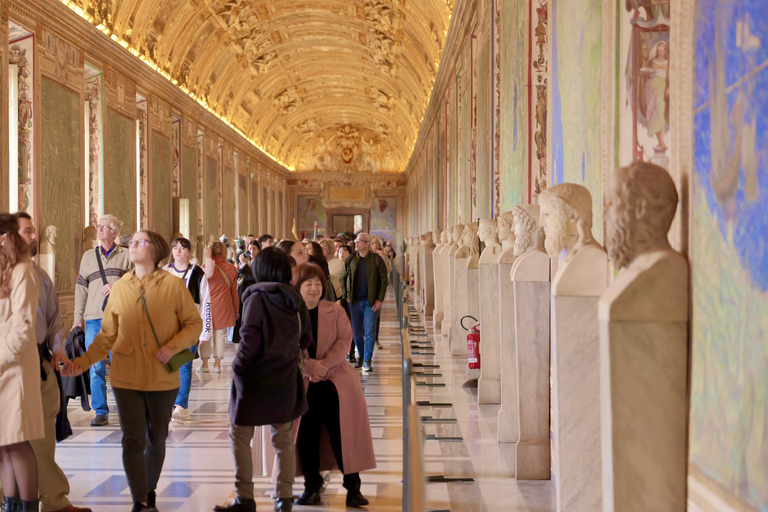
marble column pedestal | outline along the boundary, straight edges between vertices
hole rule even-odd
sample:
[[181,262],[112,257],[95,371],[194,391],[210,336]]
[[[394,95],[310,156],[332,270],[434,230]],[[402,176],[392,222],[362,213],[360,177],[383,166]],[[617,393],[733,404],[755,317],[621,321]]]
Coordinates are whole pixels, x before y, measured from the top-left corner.
[[553,383],[553,397],[554,471],[556,479],[557,512],[594,512],[602,509],[602,478],[601,471],[599,349],[598,303],[599,297],[551,296],[552,315],[551,319]]
[[480,263],[478,268],[479,276],[479,288],[478,293],[479,303],[480,343],[481,362],[480,377],[478,383],[478,404],[499,404],[501,399],[500,351],[499,342],[499,301],[498,296],[494,291],[499,287],[499,264],[486,264]]
[[38,254],[38,263],[41,268],[47,273],[50,278],[52,282],[56,283],[55,268],[55,254]]
[[499,279],[497,283],[499,316],[498,328],[498,341],[500,357],[500,375],[501,391],[500,402],[501,406],[498,415],[498,422],[497,441],[501,443],[517,443],[519,436],[518,393],[517,372],[517,359],[515,343],[515,313],[514,290],[513,284],[509,280],[512,263],[503,263],[498,265]]
[[[461,318],[469,314],[468,273],[466,266],[467,258],[456,258],[455,262],[453,287],[454,293],[452,299],[452,323],[450,335],[451,356],[467,356],[466,332],[461,325]],[[465,326],[469,326],[465,321]]]
[[[479,270],[475,268],[466,269],[467,293],[467,314],[478,320],[476,322],[466,318],[464,325],[469,329],[479,322],[480,317],[479,292]],[[481,375],[481,369],[470,369],[467,363],[467,382],[473,381],[477,383]],[[468,332],[462,329],[460,338],[463,339],[465,353],[468,351],[466,337]],[[481,367],[482,365],[482,355],[481,357]],[[481,335],[481,344],[482,342],[482,333]]]
[[651,511],[682,512],[686,511],[686,446],[687,322],[621,322],[600,320],[600,387],[602,432],[603,512],[632,512]]
[[432,313],[432,326],[435,336],[441,333],[441,323],[443,319],[444,303],[444,286],[442,274],[442,262],[443,264],[442,252],[443,246],[438,246],[433,253],[433,279],[434,305]]
[[422,252],[420,261],[422,266],[421,271],[423,295],[422,309],[425,320],[425,325],[431,325],[434,312],[434,307],[435,287],[433,269],[433,248],[429,247],[425,247]]
[[514,281],[514,288],[516,319],[515,327],[516,339],[519,427],[519,438],[516,444],[516,468],[515,475],[518,480],[545,480],[551,478],[551,461],[549,431],[550,401],[550,283],[539,281]]
[[455,245],[448,249],[448,253],[443,266],[443,272],[444,278],[443,285],[446,291],[444,295],[444,306],[445,304],[444,318],[441,324],[441,333],[444,341],[450,342],[452,332],[453,316],[453,311],[455,307],[455,292],[454,279],[455,259],[454,255],[457,249]]

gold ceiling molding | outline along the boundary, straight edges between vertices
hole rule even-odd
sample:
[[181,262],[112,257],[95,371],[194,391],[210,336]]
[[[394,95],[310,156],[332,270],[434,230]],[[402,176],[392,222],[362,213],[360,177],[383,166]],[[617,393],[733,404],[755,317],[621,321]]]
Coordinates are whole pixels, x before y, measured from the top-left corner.
[[410,156],[431,94],[451,18],[452,0],[225,0],[59,0],[158,71],[288,169],[310,171],[401,172]]

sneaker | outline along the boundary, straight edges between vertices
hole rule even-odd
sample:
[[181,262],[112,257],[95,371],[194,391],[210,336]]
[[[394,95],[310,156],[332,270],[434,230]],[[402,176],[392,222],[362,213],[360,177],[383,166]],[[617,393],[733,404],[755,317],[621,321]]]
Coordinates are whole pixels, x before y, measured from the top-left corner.
[[215,366],[215,365],[211,368],[210,373],[220,374],[221,372],[222,371],[220,366]]
[[109,425],[108,417],[106,415],[98,414],[97,414],[90,424],[92,426],[97,427]]
[[379,340],[376,340],[375,343],[375,347],[378,349],[383,349],[383,347]]
[[197,373],[209,373],[209,369],[208,366],[202,365],[201,365],[197,367],[196,372]]
[[355,355],[353,354],[349,354],[347,358],[349,362],[353,364],[357,362]]
[[177,405],[174,408],[171,420],[178,423],[183,423],[190,419],[190,415],[187,409]]
[[373,371],[371,363],[371,361],[365,361],[362,367],[362,371],[365,372],[371,372]]
[[157,512],[157,509],[155,507],[151,507],[138,502],[134,504],[131,512]]

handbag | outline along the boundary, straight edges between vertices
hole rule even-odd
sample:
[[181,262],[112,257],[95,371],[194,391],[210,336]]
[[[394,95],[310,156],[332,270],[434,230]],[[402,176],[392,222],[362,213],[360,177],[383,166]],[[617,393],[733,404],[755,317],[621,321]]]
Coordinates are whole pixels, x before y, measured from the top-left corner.
[[[171,357],[171,359],[164,365],[170,374],[179,370],[180,367],[189,362],[195,359],[195,354],[188,349],[183,349],[183,350]],[[158,348],[161,348],[161,346],[149,314],[143,289],[140,292],[140,297],[149,323]]]

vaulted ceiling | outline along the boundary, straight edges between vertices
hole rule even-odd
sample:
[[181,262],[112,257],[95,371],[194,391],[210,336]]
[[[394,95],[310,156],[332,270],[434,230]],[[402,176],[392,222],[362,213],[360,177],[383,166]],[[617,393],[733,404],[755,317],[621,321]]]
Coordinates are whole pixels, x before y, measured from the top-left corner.
[[172,78],[179,86],[240,129],[272,157],[294,170],[385,172],[402,172],[411,153],[431,92],[449,24],[454,0],[64,0],[68,5],[77,4],[93,24],[114,35]]

